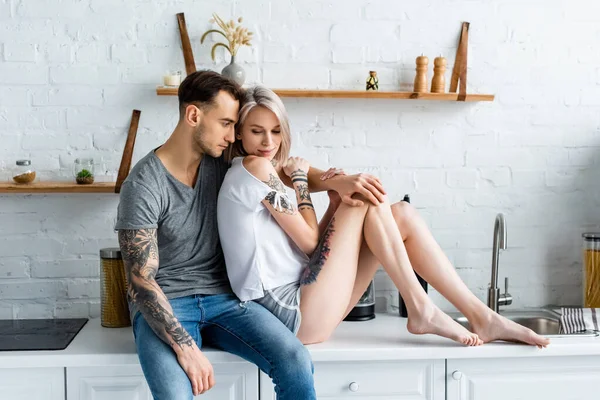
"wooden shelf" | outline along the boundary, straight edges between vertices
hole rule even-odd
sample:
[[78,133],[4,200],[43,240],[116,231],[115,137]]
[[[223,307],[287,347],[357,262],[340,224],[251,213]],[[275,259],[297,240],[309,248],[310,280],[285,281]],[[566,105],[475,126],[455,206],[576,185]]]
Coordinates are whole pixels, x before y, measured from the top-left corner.
[[48,182],[36,182],[29,184],[17,184],[10,182],[0,182],[0,193],[84,193],[115,193],[115,182],[101,182],[90,184],[76,184],[75,182],[67,181],[50,181]]
[[[422,93],[410,92],[388,91],[365,91],[334,90],[289,89],[272,89],[281,97],[312,98],[368,98],[391,99],[422,100],[451,101],[458,101],[458,93]],[[467,94],[464,101],[493,101],[496,96],[488,94]],[[169,87],[159,86],[156,90],[157,95],[162,96],[177,96],[178,87]]]

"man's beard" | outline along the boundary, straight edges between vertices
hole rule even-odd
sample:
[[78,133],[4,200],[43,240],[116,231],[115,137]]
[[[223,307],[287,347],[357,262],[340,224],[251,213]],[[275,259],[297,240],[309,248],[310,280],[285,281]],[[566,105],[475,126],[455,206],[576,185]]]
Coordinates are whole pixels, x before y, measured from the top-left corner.
[[193,135],[193,140],[194,146],[197,151],[208,155],[217,158],[222,155],[222,151],[219,149],[218,151],[211,148],[209,144],[205,139],[205,134],[206,130],[204,124],[200,123]]

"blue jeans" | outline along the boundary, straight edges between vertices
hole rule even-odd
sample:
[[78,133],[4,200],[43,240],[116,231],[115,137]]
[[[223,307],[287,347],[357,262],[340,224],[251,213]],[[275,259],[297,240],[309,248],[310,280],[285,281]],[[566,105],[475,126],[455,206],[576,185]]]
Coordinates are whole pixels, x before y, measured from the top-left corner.
[[[272,314],[262,306],[254,302],[241,303],[237,297],[231,294],[218,295],[193,295],[169,300],[175,315],[200,348],[204,344],[235,354],[255,364],[273,379],[278,400],[300,399],[305,400],[316,399],[313,377],[313,366],[309,353],[297,338]],[[178,363],[175,352],[155,334],[139,311],[134,318],[133,329],[138,356],[146,379],[155,400],[192,400],[193,396],[191,384],[186,374]]]

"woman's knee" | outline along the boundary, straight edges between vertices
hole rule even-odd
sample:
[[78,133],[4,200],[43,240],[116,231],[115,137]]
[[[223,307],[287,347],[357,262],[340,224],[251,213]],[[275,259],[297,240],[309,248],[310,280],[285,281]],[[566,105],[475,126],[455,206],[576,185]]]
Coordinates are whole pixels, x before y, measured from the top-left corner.
[[301,342],[305,345],[322,343],[328,340],[333,332],[326,332],[322,330],[317,331],[319,332],[299,333],[298,337]]
[[405,201],[401,201],[391,205],[392,213],[399,227],[405,226],[407,223],[417,215],[416,209],[409,203]]

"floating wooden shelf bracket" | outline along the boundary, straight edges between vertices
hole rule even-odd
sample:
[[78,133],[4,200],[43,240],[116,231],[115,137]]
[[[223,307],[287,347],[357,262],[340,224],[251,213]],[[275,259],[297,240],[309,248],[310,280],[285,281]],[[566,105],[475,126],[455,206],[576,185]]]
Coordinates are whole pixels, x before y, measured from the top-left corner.
[[128,133],[122,156],[116,183],[114,188],[115,193],[119,193],[122,185],[130,170],[132,157],[137,133],[141,111],[133,109],[132,116]]
[[470,23],[468,22],[463,22],[454,65],[452,73],[449,92],[456,93],[460,81],[459,93],[457,100],[460,101],[465,101],[467,96],[466,92],[467,80],[467,61],[468,39],[468,34]]
[[181,41],[184,60],[185,63],[186,73],[188,75],[196,71],[196,67],[188,32],[187,29],[184,13],[178,13],[176,16],[177,18],[180,34]]

